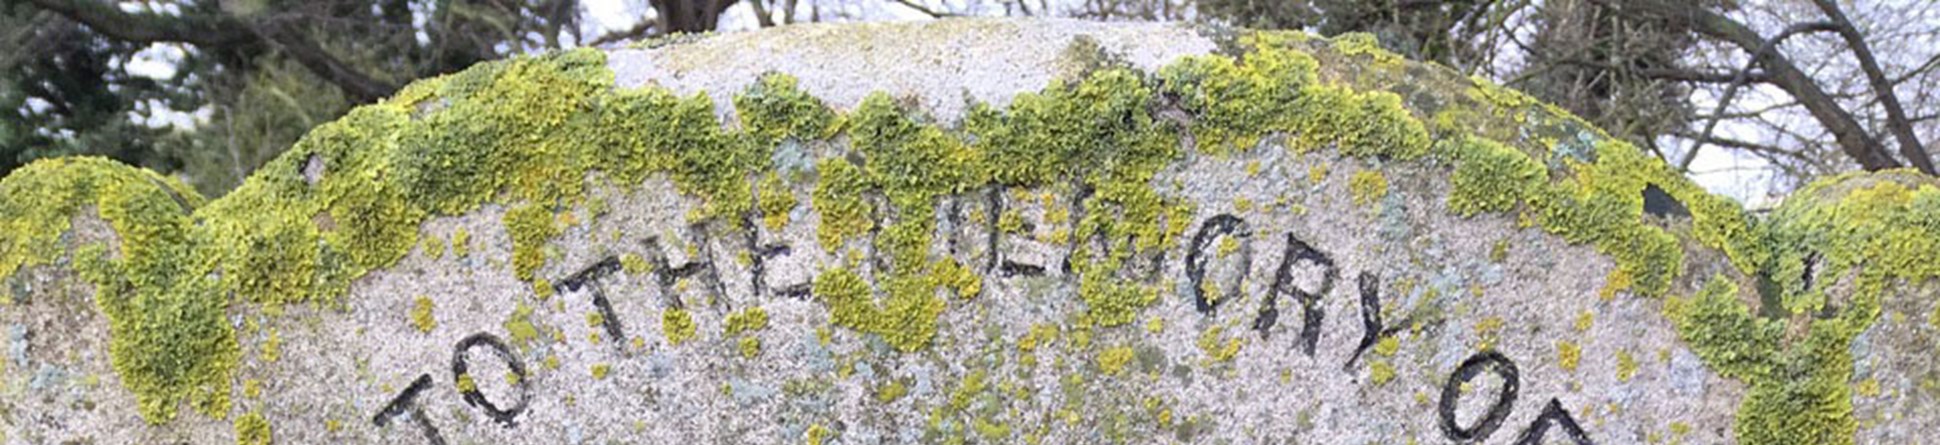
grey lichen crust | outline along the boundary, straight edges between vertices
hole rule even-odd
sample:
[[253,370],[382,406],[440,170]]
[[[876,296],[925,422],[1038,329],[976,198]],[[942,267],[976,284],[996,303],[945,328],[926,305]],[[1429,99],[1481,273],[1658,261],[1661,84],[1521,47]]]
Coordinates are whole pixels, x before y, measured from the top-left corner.
[[319,128],[228,196],[208,201],[170,178],[91,157],[36,162],[0,181],[0,351],[0,441],[134,443],[1526,443],[1806,443],[1909,442],[1940,424],[1935,281],[1940,264],[1940,188],[1933,179],[1899,171],[1822,180],[1762,219],[1704,191],[1638,150],[1546,104],[1443,68],[1404,61],[1360,35],[1323,39],[1302,34],[1048,20],[949,20],[918,24],[812,25],[647,42],[610,53],[582,50],[497,62],[421,83]]

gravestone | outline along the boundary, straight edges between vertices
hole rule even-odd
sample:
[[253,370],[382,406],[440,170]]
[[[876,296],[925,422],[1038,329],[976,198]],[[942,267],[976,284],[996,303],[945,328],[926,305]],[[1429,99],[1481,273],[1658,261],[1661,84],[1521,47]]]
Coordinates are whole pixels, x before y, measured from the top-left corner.
[[7,443],[1854,443],[1912,443],[1938,426],[1940,182],[1911,172],[1858,173],[1819,181],[1763,213],[1706,192],[1641,150],[1514,91],[1384,52],[1368,37],[1048,20],[952,20],[918,24],[812,25],[656,40],[613,51],[580,50],[495,62],[417,84],[318,128],[227,196],[205,199],[173,178],[91,157],[36,161],[0,181],[0,347],[0,438]]

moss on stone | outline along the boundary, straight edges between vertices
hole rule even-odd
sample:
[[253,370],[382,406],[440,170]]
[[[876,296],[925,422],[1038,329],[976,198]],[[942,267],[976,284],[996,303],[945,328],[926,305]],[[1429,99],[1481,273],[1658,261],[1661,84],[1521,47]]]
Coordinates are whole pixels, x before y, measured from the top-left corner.
[[1387,359],[1378,359],[1370,361],[1369,368],[1369,378],[1371,383],[1376,386],[1380,386],[1392,380],[1396,377],[1396,371],[1393,365]]
[[1448,199],[1449,210],[1466,217],[1481,212],[1502,212],[1512,210],[1514,206],[1528,198],[1547,182],[1547,169],[1523,152],[1483,138],[1465,137],[1454,150],[1457,166],[1450,178],[1453,188]]
[[697,327],[690,313],[683,309],[668,308],[664,310],[662,316],[662,329],[664,337],[670,346],[677,346],[696,337]]
[[434,304],[432,300],[424,296],[418,296],[410,312],[410,316],[412,324],[415,328],[421,332],[428,333],[436,327],[436,320],[433,313],[434,309]]
[[201,238],[191,232],[190,215],[203,200],[175,180],[100,158],[85,157],[36,161],[0,180],[0,276],[11,276],[23,267],[48,265],[66,256],[61,238],[70,229],[71,217],[90,210],[114,229],[119,242],[112,252],[103,244],[88,245],[73,253],[77,274],[96,287],[95,302],[109,320],[109,350],[112,366],[137,400],[142,417],[156,424],[173,418],[179,403],[187,402],[203,413],[222,418],[229,411],[230,374],[239,356],[238,342],[226,316],[222,283],[204,278],[208,265],[196,247]]
[[[112,362],[150,422],[166,422],[182,402],[218,417],[229,410],[228,389],[240,353],[225,311],[233,301],[262,305],[333,304],[364,273],[393,264],[413,247],[446,244],[418,238],[426,218],[467,213],[490,201],[505,204],[515,273],[543,295],[552,288],[536,275],[562,219],[554,211],[580,205],[590,176],[628,187],[662,176],[703,204],[694,219],[738,225],[756,216],[778,228],[796,204],[790,180],[811,180],[818,239],[828,251],[874,251],[885,257],[821,272],[812,289],[836,325],[879,336],[900,351],[918,351],[933,341],[947,293],[978,295],[982,277],[930,246],[939,231],[934,215],[946,196],[993,189],[1088,189],[1083,216],[1056,239],[1081,242],[1071,258],[1086,322],[1108,327],[1129,323],[1159,296],[1162,285],[1122,277],[1126,265],[1177,245],[1193,214],[1184,202],[1160,194],[1156,173],[1185,156],[1178,137],[1190,130],[1198,153],[1222,157],[1280,139],[1295,155],[1326,149],[1383,165],[1433,156],[1430,166],[1453,165],[1449,210],[1462,215],[1506,211],[1572,243],[1590,244],[1617,264],[1603,287],[1608,295],[1668,296],[1682,282],[1687,238],[1725,253],[1737,270],[1712,279],[1694,295],[1664,300],[1679,333],[1708,365],[1752,388],[1739,413],[1738,440],[1747,443],[1850,442],[1852,428],[1847,345],[1878,316],[1879,299],[1903,282],[1940,277],[1935,221],[1940,221],[1940,193],[1930,180],[1897,173],[1843,177],[1811,186],[1761,223],[1727,200],[1704,192],[1653,158],[1549,106],[1484,81],[1464,84],[1461,95],[1396,94],[1323,62],[1370,57],[1380,70],[1396,60],[1363,35],[1312,43],[1299,33],[1245,33],[1239,55],[1182,58],[1151,75],[1102,64],[999,108],[977,104],[960,130],[947,128],[879,93],[845,116],[828,109],[783,74],[767,74],[733,100],[741,127],[723,130],[706,95],[679,96],[658,87],[616,91],[601,52],[581,50],[493,63],[412,85],[393,97],[318,128],[228,196],[209,203],[175,180],[90,157],[34,162],[0,181],[0,277],[70,257],[110,321]],[[844,132],[848,152],[817,160],[812,178],[777,175],[771,150],[790,139],[836,140]],[[120,243],[65,246],[71,218],[91,210],[113,227]],[[1642,211],[1641,191],[1654,185],[1690,209],[1690,224],[1658,224]],[[1778,289],[1757,311],[1732,283],[1738,275],[1769,277]],[[694,338],[695,323],[684,309],[666,309],[661,320],[670,345]],[[1214,360],[1230,359],[1242,344],[1214,329],[1201,336],[1201,348]],[[540,335],[523,303],[503,325],[521,347]],[[1836,301],[1826,291],[1846,273],[1857,273],[1851,301]],[[1358,172],[1347,182],[1359,203],[1371,202],[1373,181]],[[448,244],[458,258],[471,254],[471,235],[459,226]],[[1022,231],[1021,214],[998,215],[1005,234]],[[1017,347],[1028,361],[1041,342],[1033,331]],[[1182,126],[1157,117],[1174,107],[1191,116]],[[649,272],[636,254],[621,259],[629,274]],[[1313,185],[1325,180],[1328,164],[1316,163],[1307,172]],[[326,167],[317,179],[301,174],[313,159]],[[1079,348],[1094,335],[1088,326],[1070,337]],[[747,331],[730,315],[728,334]],[[1432,112],[1432,126],[1415,116]]]
[[530,319],[533,312],[533,308],[522,302],[517,304],[513,311],[502,324],[502,328],[508,333],[513,344],[523,347],[539,337],[539,331]]
[[623,271],[630,275],[634,275],[639,276],[652,271],[651,264],[638,254],[628,253],[620,256],[620,262]]
[[470,238],[470,233],[465,227],[459,227],[453,232],[450,244],[454,255],[461,258],[468,257],[471,251]]
[[1388,195],[1389,185],[1386,177],[1376,170],[1357,170],[1348,182],[1351,198],[1356,205],[1365,206],[1377,204]]
[[238,417],[234,423],[237,445],[268,445],[274,442],[270,423],[258,412],[252,411]]
[[738,340],[738,348],[743,358],[752,359],[759,355],[761,350],[761,343],[759,339],[751,336],[747,337],[743,337]]
[[477,381],[468,373],[461,373],[455,378],[454,383],[456,389],[461,393],[478,391]]
[[[1665,310],[1679,327],[1679,333],[1714,370],[1745,382],[1751,389],[1738,410],[1737,436],[1746,443],[1851,443],[1858,424],[1852,413],[1852,341],[1879,319],[1883,297],[1906,285],[1940,278],[1940,249],[1933,248],[1940,232],[1940,187],[1931,179],[1904,171],[1850,175],[1820,180],[1793,195],[1759,228],[1760,245],[1769,249],[1760,274],[1774,281],[1777,294],[1754,300],[1741,295],[1740,288],[1722,276],[1713,277],[1696,296],[1672,300]],[[1843,276],[1851,276],[1852,287],[1844,300],[1835,305],[1826,291]],[[1755,312],[1746,301],[1758,301],[1765,306]],[[1764,318],[1759,313],[1777,314],[1778,318]]]
[[766,310],[759,306],[755,306],[728,314],[724,323],[725,333],[730,336],[762,329],[768,327],[769,319]]
[[534,205],[525,205],[511,209],[504,214],[503,221],[512,242],[514,274],[521,280],[530,281],[534,279],[534,272],[546,262],[545,247],[549,239],[557,235],[561,231],[554,223],[555,219],[552,211],[542,206]]
[[769,73],[762,76],[745,91],[734,96],[733,103],[744,131],[766,144],[776,144],[789,137],[800,140],[823,139],[832,136],[838,127],[836,114],[818,99],[799,89],[797,78],[781,73]]
[[1100,353],[1097,360],[1099,369],[1107,375],[1116,375],[1121,373],[1134,356],[1134,350],[1129,346],[1120,346],[1107,349]]
[[1564,370],[1570,372],[1574,372],[1579,364],[1581,356],[1581,348],[1575,342],[1567,340],[1561,340],[1556,343],[1558,358],[1558,365]]

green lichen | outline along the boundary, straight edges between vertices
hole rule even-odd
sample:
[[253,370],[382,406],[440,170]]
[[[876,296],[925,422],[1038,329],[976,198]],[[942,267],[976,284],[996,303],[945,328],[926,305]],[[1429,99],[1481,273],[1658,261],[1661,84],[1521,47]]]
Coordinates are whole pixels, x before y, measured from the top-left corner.
[[1639,365],[1633,355],[1626,350],[1618,350],[1616,357],[1617,361],[1616,378],[1621,382],[1630,380],[1638,371]]
[[220,417],[229,410],[230,374],[239,356],[238,343],[226,317],[222,283],[204,278],[205,265],[195,247],[202,239],[191,232],[190,214],[203,199],[172,179],[98,158],[68,158],[33,162],[0,181],[0,263],[0,276],[11,276],[24,267],[48,265],[65,256],[61,238],[70,228],[71,217],[90,210],[113,229],[119,243],[112,248],[95,242],[74,251],[74,268],[84,280],[96,286],[96,303],[109,320],[111,363],[124,384],[135,394],[142,417],[157,424],[173,417],[179,403],[188,402],[200,412]]
[[771,230],[779,230],[788,223],[790,212],[797,204],[797,200],[792,190],[779,174],[769,172],[759,184],[757,194],[757,209],[760,213],[763,226]]
[[907,385],[900,379],[898,380],[892,380],[878,387],[875,391],[875,398],[878,403],[885,404],[893,403],[908,394],[908,390]]
[[804,432],[804,444],[809,445],[822,445],[828,440],[834,438],[835,435],[833,431],[818,423],[819,424],[813,424]]
[[750,332],[766,328],[769,322],[768,314],[762,307],[756,306],[729,314],[724,323],[726,334],[731,336],[746,332]]
[[1119,347],[1109,348],[1099,354],[1098,359],[1098,367],[1107,375],[1116,375],[1122,372],[1126,364],[1130,362],[1133,357],[1134,353],[1133,349],[1128,346],[1121,346]]
[[502,324],[502,328],[509,334],[513,344],[523,347],[539,337],[539,331],[530,319],[534,309],[522,302],[517,304],[514,310]]
[[468,257],[471,251],[470,238],[470,234],[468,230],[460,226],[453,232],[450,244],[454,255],[461,258]]
[[738,340],[738,348],[743,358],[751,359],[756,357],[760,354],[761,348],[761,343],[759,339],[754,337],[743,337]]
[[1236,357],[1242,346],[1242,339],[1237,337],[1228,339],[1223,336],[1225,326],[1214,326],[1201,333],[1196,342],[1197,346],[1206,356],[1209,363],[1228,362]]
[[1349,187],[1351,198],[1356,205],[1367,206],[1376,204],[1388,194],[1389,184],[1385,176],[1374,170],[1358,170],[1349,180]]
[[819,174],[819,180],[811,195],[812,206],[822,217],[816,229],[818,240],[826,251],[837,252],[846,241],[867,233],[875,225],[869,218],[869,209],[859,193],[871,186],[868,179],[860,168],[845,159],[828,157],[817,162],[816,169]]
[[436,321],[433,314],[434,308],[434,304],[432,300],[424,296],[419,296],[416,299],[410,315],[413,326],[421,332],[428,333],[436,327]]
[[1338,35],[1331,38],[1334,48],[1344,55],[1353,56],[1367,56],[1372,59],[1374,67],[1386,69],[1397,69],[1402,66],[1405,59],[1398,54],[1388,51],[1381,46],[1377,37],[1371,33],[1356,32]]
[[271,424],[258,412],[252,411],[238,417],[234,423],[237,445],[268,445],[273,443]]
[[1219,56],[1188,57],[1160,69],[1167,93],[1180,97],[1179,106],[1194,114],[1193,133],[1200,141],[1201,151],[1216,154],[1235,148],[1243,150],[1254,145],[1269,133],[1280,132],[1289,135],[1289,148],[1300,153],[1331,146],[1346,155],[1366,158],[1415,159],[1429,152],[1430,141],[1426,126],[1407,111],[1398,95],[1384,91],[1357,92],[1348,86],[1321,82],[1317,74],[1318,62],[1307,52],[1292,48],[1277,33],[1254,33],[1241,37],[1241,43],[1248,51],[1243,61]]
[[[1669,300],[1665,311],[1678,326],[1679,334],[1709,366],[1750,386],[1738,412],[1737,435],[1745,443],[1851,443],[1858,424],[1852,413],[1853,340],[1879,319],[1884,299],[1899,287],[1940,278],[1940,250],[1934,244],[1940,232],[1940,188],[1932,179],[1905,172],[1886,172],[1866,176],[1850,175],[1818,181],[1797,193],[1769,217],[1759,239],[1771,254],[1760,275],[1772,281],[1773,294],[1754,299],[1742,296],[1739,287],[1724,276],[1715,276],[1692,297]],[[1838,301],[1827,292],[1831,285],[1849,275],[1852,289]],[[1750,301],[1761,305],[1755,312]]]
[[1464,216],[1470,216],[1482,212],[1505,212],[1527,199],[1543,186],[1548,177],[1546,169],[1538,162],[1522,152],[1487,139],[1470,137],[1462,139],[1453,156],[1459,163],[1450,178],[1453,188],[1448,199],[1449,210]]
[[638,254],[628,253],[620,256],[620,262],[623,271],[630,275],[638,276],[652,271],[651,264]]
[[[911,287],[923,287],[923,282],[892,281],[885,286],[892,289],[888,301],[884,304],[875,303],[874,289],[861,276],[846,267],[822,272],[813,285],[813,294],[829,303],[833,324],[861,332],[877,334],[898,350],[913,351],[926,347],[936,335],[936,318],[944,308],[944,302],[933,295],[912,291]],[[900,285],[902,292],[895,291]]]
[[744,92],[735,96],[733,102],[740,121],[746,132],[766,144],[776,144],[787,138],[803,140],[829,138],[838,128],[836,115],[818,99],[799,89],[795,78],[786,74],[770,73],[762,76]]
[[[947,128],[879,93],[843,116],[803,92],[787,75],[767,74],[733,100],[741,126],[723,129],[703,93],[682,97],[657,87],[618,91],[599,51],[584,50],[494,63],[415,84],[391,100],[363,107],[314,131],[230,195],[210,204],[173,179],[89,158],[35,162],[0,183],[0,277],[70,258],[111,323],[110,357],[150,423],[167,421],[184,401],[211,415],[227,413],[231,371],[241,356],[226,311],[294,304],[339,305],[351,282],[423,245],[429,255],[442,240],[418,240],[426,218],[470,213],[486,203],[506,204],[514,272],[545,296],[552,286],[533,274],[546,263],[546,244],[572,222],[589,184],[601,179],[627,188],[663,176],[703,207],[689,217],[703,223],[786,225],[797,186],[808,187],[820,244],[848,263],[819,273],[812,293],[830,309],[832,324],[879,337],[902,352],[932,344],[950,292],[964,299],[981,293],[981,276],[931,245],[940,230],[934,217],[947,196],[1008,189],[1086,190],[1084,201],[1044,203],[1051,241],[1077,245],[1070,262],[1085,313],[1069,344],[1082,350],[1099,329],[1130,323],[1167,287],[1127,276],[1126,267],[1176,247],[1193,211],[1153,182],[1158,172],[1193,152],[1221,157],[1280,140],[1296,155],[1324,149],[1383,164],[1431,157],[1428,166],[1454,166],[1448,208],[1461,216],[1503,211],[1572,243],[1589,244],[1616,263],[1601,293],[1660,296],[1683,338],[1707,364],[1751,388],[1739,414],[1738,440],[1747,443],[1850,442],[1852,429],[1847,345],[1878,316],[1879,299],[1903,283],[1940,276],[1934,221],[1940,221],[1940,196],[1932,184],[1895,173],[1842,179],[1809,188],[1764,222],[1753,220],[1730,201],[1710,195],[1649,156],[1527,96],[1484,82],[1459,83],[1460,96],[1423,89],[1385,91],[1398,60],[1362,35],[1311,43],[1299,33],[1245,33],[1239,39],[1242,55],[1188,57],[1151,75],[1100,63],[1003,108],[976,104],[961,128]],[[1686,298],[1685,251],[1698,245],[1722,251],[1734,267]],[[804,175],[781,175],[771,163],[775,146],[808,141],[840,141]],[[115,230],[119,243],[64,244],[71,218],[91,209]],[[1642,213],[1642,190],[1657,186],[1690,209],[1689,223]],[[1209,361],[1231,360],[1243,343],[1212,328],[1199,339]],[[691,314],[667,308],[661,322],[670,345],[696,336]],[[541,335],[522,303],[503,326],[522,349]],[[1347,181],[1362,205],[1380,199],[1362,169]],[[459,226],[448,244],[455,257],[470,256],[471,235]],[[1770,280],[1771,294],[1746,297],[1732,283]],[[1023,217],[1014,208],[998,216],[1003,233],[1021,233]],[[1018,341],[1023,363],[1058,333]],[[736,313],[723,326],[730,336],[749,332],[752,315]],[[1856,273],[1851,297],[1827,293],[1846,273]],[[629,253],[621,261],[629,275],[648,272],[646,262]],[[1375,70],[1331,66],[1343,58],[1373,59]],[[1576,346],[1559,342],[1558,357],[1573,369]],[[969,424],[996,432],[1009,426],[980,416]],[[1310,164],[1311,185],[1324,181],[1328,164]],[[1442,82],[1447,73],[1414,74],[1424,84]],[[1378,385],[1385,375],[1379,358],[1369,362]],[[303,175],[313,160],[325,167],[318,178]],[[1500,330],[1477,328],[1485,344]],[[759,341],[743,334],[743,354]],[[262,359],[274,359],[274,333]],[[1587,311],[1576,330],[1589,330]]]
[[1575,371],[1580,361],[1581,355],[1581,348],[1575,342],[1566,340],[1557,341],[1558,364],[1563,370],[1571,372]]
[[527,205],[514,208],[503,215],[503,222],[512,241],[514,274],[521,280],[531,281],[534,277],[533,273],[546,262],[545,247],[547,240],[557,235],[561,231],[555,224],[555,216],[551,210],[541,206]]
[[677,346],[696,337],[697,327],[688,311],[681,309],[670,308],[664,310],[662,316],[662,329],[664,337],[671,346]]
[[1396,375],[1396,371],[1393,365],[1385,359],[1381,360],[1374,360],[1370,362],[1369,373],[1370,382],[1376,386],[1380,386],[1394,379]]
[[460,392],[473,392],[478,391],[477,381],[468,373],[460,373],[455,379],[454,384],[456,389]]

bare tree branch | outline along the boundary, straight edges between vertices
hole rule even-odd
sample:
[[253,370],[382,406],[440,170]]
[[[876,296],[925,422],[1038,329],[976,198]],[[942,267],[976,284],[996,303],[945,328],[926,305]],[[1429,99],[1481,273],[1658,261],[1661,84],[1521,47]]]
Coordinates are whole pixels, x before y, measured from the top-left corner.
[[333,83],[360,102],[370,102],[389,95],[398,88],[352,68],[289,26],[272,19],[259,23],[249,23],[226,14],[187,13],[180,16],[124,12],[112,3],[87,0],[29,0],[35,5],[81,23],[93,30],[116,39],[138,42],[178,42],[210,47],[266,44],[284,51],[311,71]]
[[932,18],[940,18],[952,16],[954,14],[934,10],[918,3],[912,0],[893,0],[895,3],[929,16]]
[[1792,25],[1779,34],[1765,40],[1748,60],[1745,66],[1737,71],[1733,79],[1716,105],[1712,114],[1699,136],[1693,139],[1691,146],[1686,150],[1678,164],[1678,169],[1688,171],[1698,152],[1711,137],[1724,111],[1735,98],[1739,90],[1751,81],[1749,73],[1758,63],[1761,56],[1775,51],[1777,46],[1786,39],[1803,33],[1829,30],[1832,24],[1823,22],[1813,22]]
[[146,13],[131,13],[123,11],[113,3],[89,0],[27,0],[32,4],[79,22],[98,32],[116,39],[134,42],[178,42],[206,46],[246,44],[259,40],[247,25],[229,15],[207,15],[192,13],[175,16]]
[[[1761,50],[1767,40],[1745,24],[1706,9],[1697,3],[1684,0],[1625,1],[1622,7],[1680,21],[1688,28],[1698,33],[1720,39],[1751,53],[1751,60],[1764,67],[1766,73],[1772,76],[1771,84],[1784,90],[1799,100],[1821,125],[1831,132],[1842,151],[1868,170],[1888,169],[1901,166],[1848,110],[1844,108],[1811,77],[1799,69],[1798,65],[1779,52]],[[1611,0],[1595,0],[1607,4],[1616,3]]]
[[1667,68],[1644,68],[1640,69],[1622,68],[1610,64],[1577,58],[1554,59],[1557,64],[1573,65],[1605,71],[1616,71],[1621,70],[1634,73],[1650,79],[1700,83],[1729,83],[1738,82],[1742,76],[1752,83],[1763,83],[1769,81],[1770,76],[1762,72],[1739,70],[1731,72],[1711,72],[1689,69]]
[[763,28],[772,27],[776,25],[764,3],[769,0],[750,0],[749,3],[757,19],[759,26]]
[[1891,83],[1879,65],[1871,49],[1857,29],[1833,0],[1815,0],[1814,2],[1835,26],[1835,31],[1845,40],[1866,76],[1887,115],[1887,126],[1898,142],[1901,155],[1916,168],[1929,175],[1937,174],[1932,161],[1914,132]]
[[597,47],[617,42],[637,39],[651,34],[657,27],[658,21],[650,18],[644,18],[629,29],[617,30],[601,35],[586,43],[587,46]]

